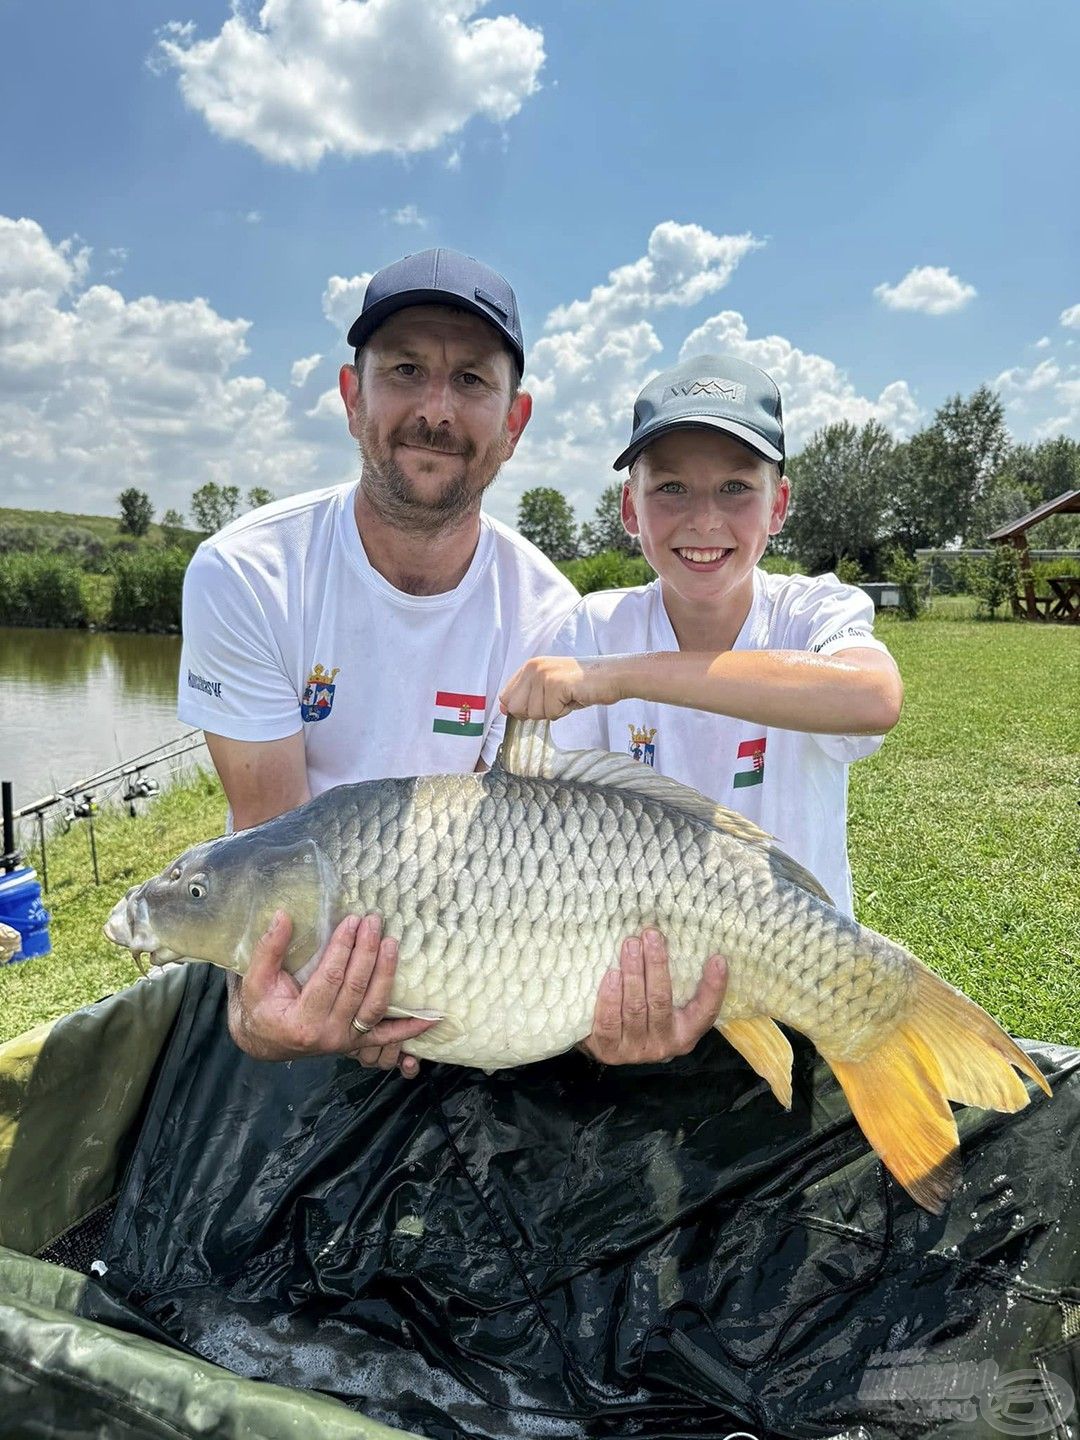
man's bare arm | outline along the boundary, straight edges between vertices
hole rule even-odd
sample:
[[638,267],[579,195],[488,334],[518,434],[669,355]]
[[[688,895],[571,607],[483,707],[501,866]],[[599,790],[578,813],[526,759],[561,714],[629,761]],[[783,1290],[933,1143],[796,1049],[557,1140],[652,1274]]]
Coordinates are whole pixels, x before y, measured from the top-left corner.
[[303,736],[299,733],[281,740],[267,741],[242,741],[204,732],[210,754],[223,786],[232,812],[234,828],[238,830],[251,827],[295,807],[310,798]]

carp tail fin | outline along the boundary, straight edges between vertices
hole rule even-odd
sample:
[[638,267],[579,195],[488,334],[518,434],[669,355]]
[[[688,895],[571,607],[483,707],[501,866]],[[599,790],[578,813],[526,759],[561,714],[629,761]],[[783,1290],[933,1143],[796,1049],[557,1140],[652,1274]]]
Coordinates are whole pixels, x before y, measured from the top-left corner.
[[959,1139],[949,1100],[1010,1113],[1028,1104],[1028,1092],[1013,1066],[1050,1093],[1048,1084],[1032,1061],[984,1010],[918,963],[914,1006],[904,1021],[874,1050],[857,1062],[824,1056],[839,1081],[856,1119],[886,1168],[922,1207],[939,1214],[954,1190],[959,1171]]

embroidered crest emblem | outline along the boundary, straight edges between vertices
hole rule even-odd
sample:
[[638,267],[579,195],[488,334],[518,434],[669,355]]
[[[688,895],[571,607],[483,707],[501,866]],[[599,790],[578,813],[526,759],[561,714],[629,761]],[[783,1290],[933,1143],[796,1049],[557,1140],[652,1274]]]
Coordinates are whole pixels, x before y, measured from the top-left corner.
[[733,776],[733,787],[740,788],[762,784],[764,779],[766,736],[741,742],[736,750],[739,760],[750,762],[749,768],[737,769]]
[[655,727],[647,729],[645,727],[628,724],[630,735],[629,752],[634,759],[655,769],[655,738],[657,731]]
[[336,689],[335,679],[341,668],[339,666],[328,672],[321,664],[316,664],[310,673],[301,700],[300,707],[302,720],[307,723],[319,722],[329,715],[332,708]]

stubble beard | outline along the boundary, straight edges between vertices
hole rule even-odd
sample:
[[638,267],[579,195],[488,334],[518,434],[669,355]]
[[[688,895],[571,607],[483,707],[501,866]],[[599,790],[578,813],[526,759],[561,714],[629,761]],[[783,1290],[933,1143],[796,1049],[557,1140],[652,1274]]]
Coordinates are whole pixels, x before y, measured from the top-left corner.
[[[452,528],[479,511],[483,494],[495,480],[510,451],[507,429],[482,452],[461,437],[442,431],[434,431],[421,422],[393,432],[385,444],[379,438],[374,424],[369,420],[362,397],[355,402],[360,433],[358,442],[361,456],[360,490],[368,507],[385,524],[416,535],[433,536]],[[393,446],[403,443],[426,447],[437,453],[449,453],[459,457],[463,468],[434,495],[423,495],[393,458]]]

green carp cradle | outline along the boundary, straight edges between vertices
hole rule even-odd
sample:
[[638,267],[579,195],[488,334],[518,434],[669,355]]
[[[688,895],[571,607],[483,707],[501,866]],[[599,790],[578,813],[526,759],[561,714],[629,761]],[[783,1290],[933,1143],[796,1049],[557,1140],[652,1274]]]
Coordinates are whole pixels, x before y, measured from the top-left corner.
[[728,958],[728,989],[715,1027],[790,1108],[792,1050],[777,1021],[804,1033],[832,1068],[864,1133],[888,1169],[922,1206],[940,1213],[958,1175],[958,1135],[948,1100],[1013,1112],[1029,1102],[1017,1069],[1050,1094],[1039,1069],[983,1009],[940,979],[904,948],[836,911],[817,881],[752,822],[624,756],[595,751],[563,752],[551,745],[546,724],[510,720],[498,760],[488,772],[379,780],[337,787],[262,825],[195,846],[116,905],[105,928],[110,939],[156,961],[199,959],[242,973],[276,909],[286,909],[294,926],[285,966],[301,983],[314,967],[335,925],[347,914],[377,911],[400,949],[391,1013],[439,1017],[440,1023],[403,1046],[415,1056],[495,1070],[554,1056],[589,1035],[597,991],[624,938],[654,925],[667,939],[675,1004],[691,998],[710,953]]

